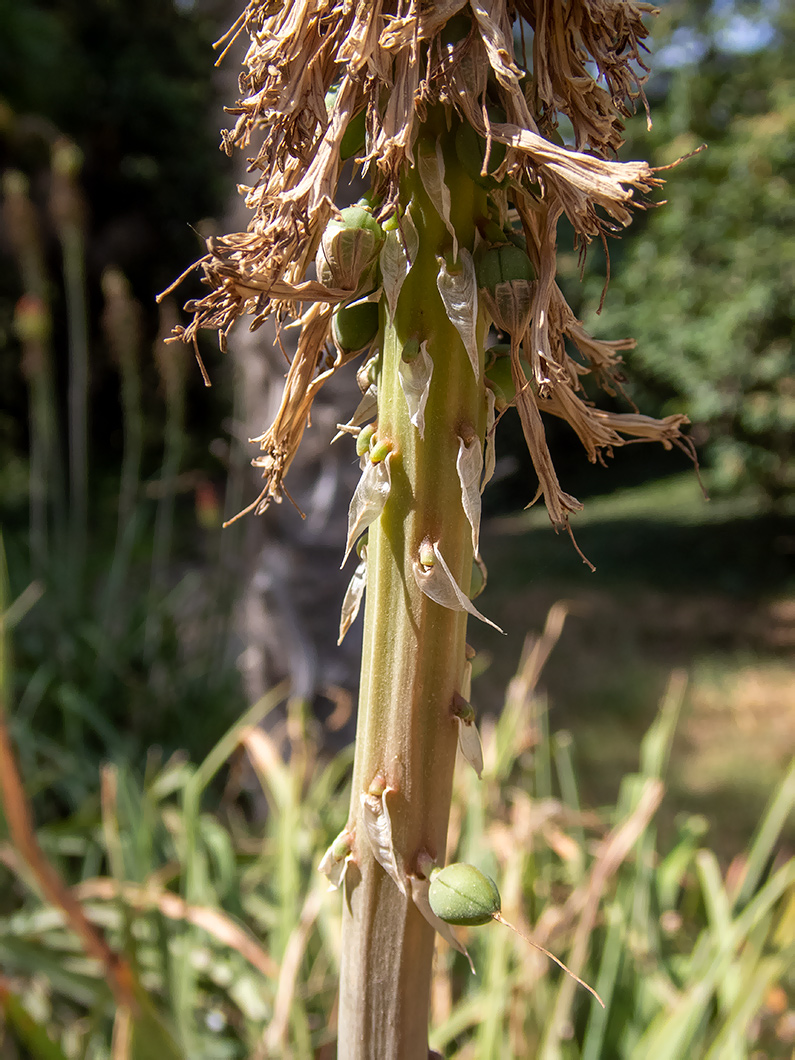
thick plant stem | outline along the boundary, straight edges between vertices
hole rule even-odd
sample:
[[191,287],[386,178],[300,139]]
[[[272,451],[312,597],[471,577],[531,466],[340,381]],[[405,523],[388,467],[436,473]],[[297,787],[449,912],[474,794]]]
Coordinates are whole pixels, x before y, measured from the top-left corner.
[[[348,827],[355,837],[354,860],[346,876],[338,1047],[339,1060],[425,1060],[428,1053],[429,996],[435,932],[413,903],[375,860],[361,821],[361,798],[378,776],[386,783],[395,859],[403,879],[419,873],[417,857],[424,852],[443,863],[458,731],[451,707],[464,675],[466,614],[437,605],[419,590],[412,568],[424,541],[435,541],[463,592],[469,589],[473,558],[471,529],[463,509],[456,463],[460,438],[483,437],[486,417],[482,361],[483,325],[479,327],[481,362],[477,378],[458,333],[448,319],[436,285],[441,257],[452,261],[452,238],[415,174],[407,184],[404,197],[419,235],[419,252],[404,283],[393,322],[383,305],[382,362],[378,382],[378,440],[392,444],[390,494],[382,515],[369,529],[364,649],[351,809]],[[422,437],[411,421],[397,371],[406,346],[416,351],[416,342],[425,343],[434,364]],[[446,180],[453,194],[453,219],[461,245],[472,250],[475,218],[484,194],[448,161]]]

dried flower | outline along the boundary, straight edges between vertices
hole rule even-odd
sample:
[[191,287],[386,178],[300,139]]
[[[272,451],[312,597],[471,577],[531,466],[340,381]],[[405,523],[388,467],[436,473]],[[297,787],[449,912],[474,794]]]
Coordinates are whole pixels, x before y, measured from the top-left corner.
[[[480,379],[476,287],[470,250],[458,246],[446,176],[446,149],[489,191],[490,216],[478,220],[484,231],[513,226],[504,246],[479,252],[482,270],[496,256],[498,277],[495,284],[480,276],[481,294],[494,320],[512,335],[513,402],[518,412],[553,525],[559,530],[581,505],[560,488],[548,451],[540,411],[567,419],[592,460],[600,460],[628,436],[691,448],[681,432],[685,416],[656,421],[633,412],[625,415],[602,413],[583,400],[579,379],[589,372],[611,393],[619,388],[621,353],[633,343],[592,339],[575,317],[556,283],[557,224],[565,214],[581,248],[628,225],[639,198],[663,183],[646,162],[615,162],[626,117],[644,97],[643,18],[653,6],[633,0],[571,0],[565,7],[546,0],[476,0],[429,5],[411,4],[394,14],[381,3],[352,3],[348,0],[297,0],[289,4],[252,0],[224,41],[247,31],[250,37],[233,128],[223,134],[223,149],[245,148],[252,156],[253,183],[242,191],[253,216],[248,230],[209,240],[201,265],[210,292],[186,306],[193,318],[173,336],[193,343],[202,327],[218,330],[222,349],[233,322],[244,315],[257,328],[267,316],[296,318],[303,327],[276,420],[258,439],[265,488],[249,509],[260,511],[284,493],[284,479],[304,431],[312,402],[325,381],[369,343],[375,320],[375,307],[351,306],[332,312],[382,275],[387,319],[393,319],[402,284],[416,256],[417,234],[405,205],[399,209],[401,178],[416,165],[426,191],[451,235],[451,256],[439,261],[438,288]],[[371,178],[370,204],[339,212],[333,204],[343,159],[353,154]],[[529,264],[517,276],[504,274],[498,259],[523,256],[514,233],[521,231]],[[532,57],[516,53],[513,28],[519,18],[532,30]],[[433,108],[444,108],[450,139],[422,125]],[[353,339],[343,336],[341,323],[355,311],[370,318]],[[574,131],[574,147],[563,145],[557,131],[559,116],[565,116]],[[307,269],[316,261],[319,280],[307,278]],[[332,335],[338,356],[326,356]]]

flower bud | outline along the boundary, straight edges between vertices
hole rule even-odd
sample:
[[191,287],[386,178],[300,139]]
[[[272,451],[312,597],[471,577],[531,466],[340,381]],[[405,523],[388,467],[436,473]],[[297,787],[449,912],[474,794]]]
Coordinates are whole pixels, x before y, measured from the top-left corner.
[[452,925],[475,926],[486,924],[501,912],[501,899],[496,885],[492,879],[473,866],[463,863],[453,863],[432,874],[428,897],[432,911],[442,920]]
[[532,297],[533,266],[525,251],[511,243],[491,247],[480,255],[476,267],[476,273],[479,291],[488,310],[498,328],[519,338],[524,333],[530,316]]
[[357,456],[362,456],[369,451],[371,440],[375,434],[375,424],[370,424],[362,428],[356,439],[356,450]]
[[357,371],[356,377],[359,388],[362,393],[366,393],[371,387],[377,386],[378,374],[380,367],[380,350],[376,350]]
[[377,464],[384,460],[389,453],[392,452],[393,446],[388,440],[379,440],[374,436],[371,440],[370,448],[369,452],[371,464]]
[[316,257],[316,267],[319,280],[327,287],[345,290],[357,291],[372,279],[373,267],[379,255],[385,236],[381,227],[369,211],[361,206],[353,206],[341,210],[341,217],[332,219],[324,231]]
[[379,322],[378,304],[374,302],[364,302],[357,304],[338,307],[333,316],[332,331],[335,344],[345,353],[355,353],[370,345],[378,332]]

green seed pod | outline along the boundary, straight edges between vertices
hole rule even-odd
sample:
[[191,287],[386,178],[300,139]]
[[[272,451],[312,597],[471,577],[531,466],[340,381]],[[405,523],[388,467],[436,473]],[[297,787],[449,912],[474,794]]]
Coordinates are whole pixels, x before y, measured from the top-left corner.
[[473,866],[463,863],[453,863],[432,874],[428,897],[431,908],[435,915],[448,924],[462,926],[476,926],[486,924],[501,912],[501,899],[496,885],[492,879]]
[[[364,148],[365,140],[365,110],[362,109],[350,119],[340,143],[340,157],[345,160],[357,154]],[[330,116],[336,101],[339,91],[339,85],[333,85],[325,95],[326,112]]]
[[369,211],[361,206],[353,206],[341,210],[341,217],[332,219],[324,231],[315,261],[318,278],[327,287],[356,291],[373,280],[374,266],[380,252],[385,236],[381,227]]
[[510,243],[489,247],[479,256],[476,265],[476,273],[479,287],[494,291],[500,283],[519,282],[531,282],[535,277],[532,264],[525,250]]
[[[499,356],[487,369],[485,375],[490,382],[495,393],[495,406],[500,412],[513,401],[516,391],[513,381],[510,357]],[[527,361],[522,358],[521,363],[527,378],[531,378],[531,370]]]
[[526,252],[512,243],[491,247],[481,254],[476,265],[476,273],[479,291],[497,327],[512,335],[521,336],[526,328],[531,309],[532,289],[531,284],[534,279],[533,266]]
[[490,368],[496,364],[498,360],[508,357],[511,351],[510,344],[506,343],[498,343],[485,349],[485,365],[487,373]]
[[527,252],[527,245],[524,233],[521,229],[515,229],[507,225],[504,231],[504,235],[511,244],[517,247],[525,253]]
[[[481,172],[486,153],[486,141],[466,122],[462,122],[456,131],[455,146],[457,156],[466,173],[475,183],[489,190],[502,186],[502,182],[495,180],[491,174],[496,171],[505,159],[506,145],[492,139],[488,165],[489,171],[485,177]],[[490,106],[486,108],[491,123],[505,123],[507,119],[506,113],[497,107]]]
[[487,368],[485,375],[490,382],[495,393],[495,406],[500,412],[512,401],[515,395],[515,389],[513,384],[510,359],[501,357]]
[[345,353],[357,352],[370,345],[378,332],[379,322],[378,304],[374,302],[364,302],[354,305],[349,305],[338,308],[333,315],[332,332],[335,343]]

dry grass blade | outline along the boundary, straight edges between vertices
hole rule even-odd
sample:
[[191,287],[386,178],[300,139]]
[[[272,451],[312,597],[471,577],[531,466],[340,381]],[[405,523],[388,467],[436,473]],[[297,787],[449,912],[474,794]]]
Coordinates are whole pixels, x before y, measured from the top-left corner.
[[5,719],[4,705],[0,704],[0,794],[12,841],[29,868],[42,892],[51,903],[62,911],[69,925],[81,940],[87,952],[101,963],[109,986],[118,1004],[136,1011],[138,1007],[135,996],[133,975],[126,961],[110,947],[102,935],[89,920],[80,902],[45,855],[35,835],[32,815],[22,785]]
[[111,1043],[111,1060],[130,1060],[131,1055],[133,1027],[129,1010],[125,1008],[119,1008],[115,1015]]
[[[664,786],[659,779],[649,778],[642,789],[635,808],[630,815],[607,836],[586,881],[574,891],[561,909],[550,907],[548,916],[542,915],[538,923],[536,934],[548,938],[578,917],[569,959],[573,974],[583,969],[600,904],[608,882],[628,856],[658,809],[664,792]],[[557,996],[554,1010],[548,1022],[544,1048],[539,1051],[540,1056],[546,1055],[544,1050],[547,1045],[560,1039],[569,1017],[574,993],[574,982],[567,978],[561,984]]]
[[315,887],[306,897],[298,923],[290,935],[281,964],[273,1010],[273,1017],[260,1047],[251,1060],[262,1060],[266,1057],[282,1057],[286,1055],[290,1016],[303,958],[326,892]]
[[163,891],[154,891],[148,888],[107,878],[98,878],[85,881],[73,889],[72,893],[82,901],[95,900],[110,901],[120,899],[133,908],[143,911],[155,909],[170,920],[180,920],[202,929],[223,945],[235,950],[254,967],[269,979],[275,979],[279,973],[279,967],[248,932],[237,924],[225,913],[217,909],[189,904],[176,894]]
[[523,650],[523,656],[517,676],[512,680],[511,697],[517,696],[526,702],[532,696],[544,667],[548,660],[561,635],[568,612],[568,606],[564,601],[557,601],[549,610],[542,635],[536,638],[528,637]]
[[239,732],[239,744],[246,749],[265,794],[274,800],[277,805],[282,799],[286,782],[287,768],[273,739],[261,729],[254,727],[246,727]]

